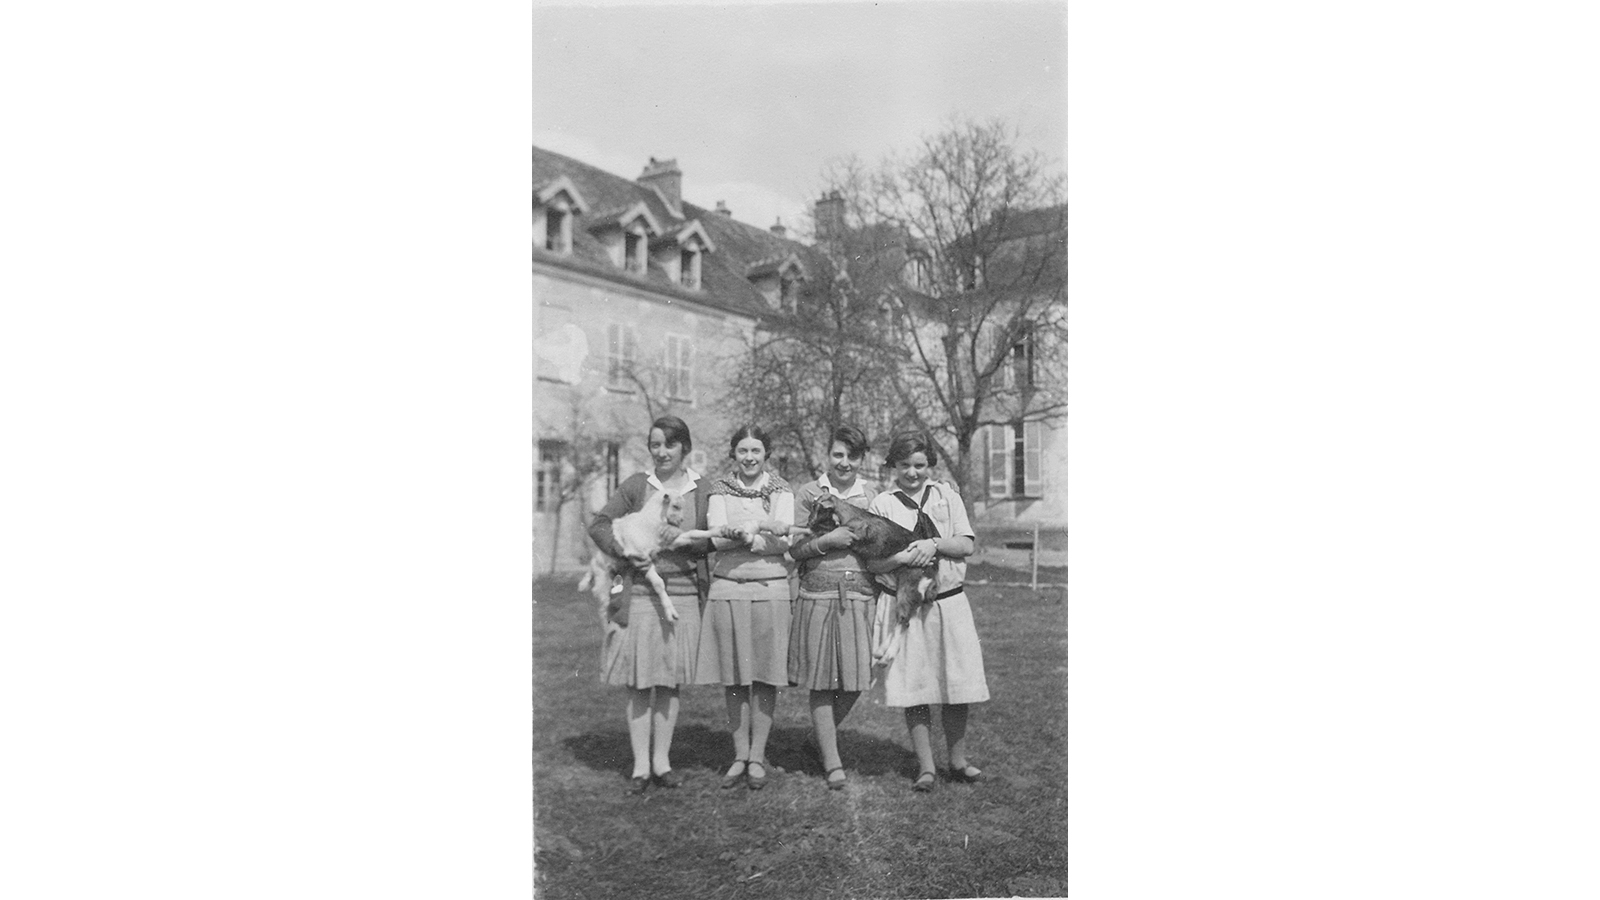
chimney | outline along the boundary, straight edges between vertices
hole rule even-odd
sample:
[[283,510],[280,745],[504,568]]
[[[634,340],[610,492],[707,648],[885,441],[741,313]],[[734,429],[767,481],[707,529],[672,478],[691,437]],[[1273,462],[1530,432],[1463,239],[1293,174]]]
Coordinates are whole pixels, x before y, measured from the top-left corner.
[[816,202],[814,215],[817,239],[826,241],[843,235],[845,202],[838,190],[833,190]]
[[771,232],[781,238],[786,237],[787,228],[781,224],[781,217],[778,218],[774,225],[769,228]]
[[664,196],[674,209],[681,206],[681,190],[682,172],[678,167],[675,159],[658,160],[652,156],[636,181],[657,188]]
[[723,200],[718,200],[716,205],[715,212],[731,218],[732,213]]

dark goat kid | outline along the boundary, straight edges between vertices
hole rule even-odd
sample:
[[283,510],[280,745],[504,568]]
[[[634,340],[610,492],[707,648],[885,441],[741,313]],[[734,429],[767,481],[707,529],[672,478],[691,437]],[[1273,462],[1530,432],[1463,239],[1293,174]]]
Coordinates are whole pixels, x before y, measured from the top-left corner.
[[[917,527],[909,530],[887,518],[851,504],[838,502],[832,495],[822,495],[814,504],[807,526],[813,534],[821,535],[840,527],[846,528],[852,535],[851,550],[863,558],[880,560],[889,558],[904,550],[914,541],[939,537],[935,526],[925,514],[919,515]],[[906,622],[918,605],[933,601],[937,594],[936,562],[915,571],[916,578],[908,577],[910,567],[902,567],[897,578],[897,621]]]

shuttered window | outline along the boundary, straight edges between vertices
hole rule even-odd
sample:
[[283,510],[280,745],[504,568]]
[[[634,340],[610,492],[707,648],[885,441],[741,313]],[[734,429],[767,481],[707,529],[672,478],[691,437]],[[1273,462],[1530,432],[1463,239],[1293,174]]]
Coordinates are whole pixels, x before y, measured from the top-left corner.
[[988,483],[988,492],[991,497],[1004,497],[1009,495],[1010,471],[1011,465],[1009,428],[1005,426],[993,425],[987,427],[988,461],[989,474]]
[[1030,422],[1019,426],[990,426],[986,429],[988,472],[988,493],[991,498],[1037,498],[1043,496],[1042,425]]
[[538,445],[538,456],[536,461],[535,482],[535,510],[541,512],[555,511],[559,505],[561,474],[561,461],[566,448],[565,442],[556,440],[539,440]]
[[614,388],[628,388],[632,386],[627,374],[633,367],[636,357],[636,340],[634,327],[612,322],[608,327],[608,385]]
[[616,442],[606,442],[605,447],[605,493],[607,497],[616,491],[620,483],[620,444]]
[[1023,425],[1024,438],[1023,443],[1024,470],[1023,493],[1029,497],[1041,497],[1043,493],[1042,442],[1042,426],[1035,421]]
[[664,350],[664,366],[666,374],[668,396],[673,399],[687,400],[692,398],[692,348],[687,337],[675,335],[667,335]]

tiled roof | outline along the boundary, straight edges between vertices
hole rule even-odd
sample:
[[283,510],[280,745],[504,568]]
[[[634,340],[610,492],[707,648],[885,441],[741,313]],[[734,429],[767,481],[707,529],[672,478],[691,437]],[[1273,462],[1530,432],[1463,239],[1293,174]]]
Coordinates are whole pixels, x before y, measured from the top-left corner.
[[650,213],[647,205],[640,201],[626,207],[614,208],[592,212],[584,216],[583,228],[593,231],[603,225],[614,227],[624,227],[642,215],[652,232],[656,234],[664,233],[660,218]]
[[[538,261],[622,283],[644,287],[670,297],[694,301],[714,308],[757,316],[773,314],[762,294],[750,282],[747,272],[753,264],[776,257],[781,261],[792,254],[813,277],[827,265],[821,255],[811,247],[685,201],[681,204],[683,216],[675,216],[652,187],[618,176],[566,156],[536,147],[532,148],[533,186],[536,191],[562,176],[569,179],[589,205],[592,214],[578,217],[572,230],[572,254],[558,255],[535,245],[532,256]],[[665,272],[652,263],[643,275],[628,273],[613,264],[602,243],[587,230],[601,211],[619,213],[643,201],[666,234],[680,231],[689,220],[698,220],[715,249],[702,258],[702,290],[690,291],[671,281]]]
[[[1061,241],[1065,239],[1068,221],[1066,204],[1052,207],[1033,209],[1022,209],[1006,211],[1003,220],[997,215],[986,228],[998,226],[998,232],[986,232],[981,241],[988,246],[1043,234],[1059,234]],[[963,244],[963,240],[957,240],[957,245]]]
[[1054,207],[1014,211],[1004,221],[1002,229],[1001,240],[1014,240],[1040,234],[1057,232],[1064,233],[1067,228],[1067,207],[1062,205]]
[[806,274],[804,266],[800,264],[797,255],[792,252],[761,260],[751,264],[746,271],[748,277],[756,277],[769,274],[775,274],[792,265],[800,269],[803,278]]

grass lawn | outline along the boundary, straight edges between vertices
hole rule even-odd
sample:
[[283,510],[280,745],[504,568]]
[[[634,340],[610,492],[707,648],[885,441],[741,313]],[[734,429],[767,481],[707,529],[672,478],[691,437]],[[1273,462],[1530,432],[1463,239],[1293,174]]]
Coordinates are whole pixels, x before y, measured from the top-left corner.
[[[1067,888],[1066,609],[1064,590],[978,584],[969,588],[993,700],[973,706],[968,733],[969,757],[998,780],[974,786],[941,781],[930,795],[909,790],[917,768],[901,714],[866,693],[841,729],[841,750],[850,780],[845,792],[826,791],[821,770],[801,749],[810,724],[803,690],[782,689],[767,757],[777,768],[764,791],[719,790],[720,775],[733,760],[720,686],[685,687],[672,754],[674,769],[688,777],[683,788],[626,795],[631,759],[623,714],[624,692],[598,683],[600,626],[591,598],[569,576],[543,579],[534,584],[534,771],[537,896],[551,900],[610,900],[696,898],[847,898],[1064,897]],[[934,731],[939,765],[946,765],[938,729]]]

